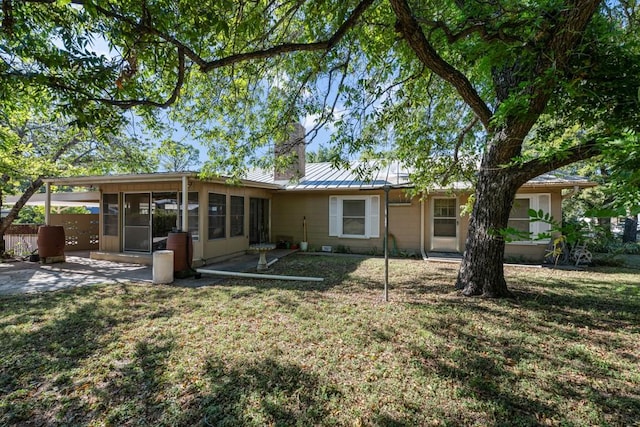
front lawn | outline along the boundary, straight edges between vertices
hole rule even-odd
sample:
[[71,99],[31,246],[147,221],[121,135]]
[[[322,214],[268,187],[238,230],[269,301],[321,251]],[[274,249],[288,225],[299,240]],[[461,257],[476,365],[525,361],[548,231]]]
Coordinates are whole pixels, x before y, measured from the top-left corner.
[[529,268],[507,268],[507,277],[517,300],[491,301],[459,297],[453,288],[457,265],[409,260],[391,260],[390,303],[381,302],[384,260],[353,257],[305,256],[289,256],[273,266],[273,273],[327,277],[324,283],[232,279],[207,287],[191,289],[143,284],[99,286],[38,295],[0,298],[0,425],[198,425],[202,426],[275,425],[615,425],[633,425],[640,420],[640,275],[637,270],[604,269],[576,272]]

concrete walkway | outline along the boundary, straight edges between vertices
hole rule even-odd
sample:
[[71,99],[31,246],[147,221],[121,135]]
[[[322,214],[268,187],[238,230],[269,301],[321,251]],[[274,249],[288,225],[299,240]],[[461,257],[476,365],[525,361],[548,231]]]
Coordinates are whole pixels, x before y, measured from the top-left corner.
[[[110,284],[132,282],[143,282],[152,283],[152,267],[143,265],[119,263],[107,261],[90,259],[88,253],[67,253],[65,262],[44,265],[36,262],[20,261],[0,262],[0,295],[45,292],[77,287],[88,286],[99,284]],[[248,254],[221,263],[211,264],[206,267],[212,269],[243,272],[255,270],[258,259],[258,254]],[[196,287],[207,286],[223,280],[219,277],[204,276],[199,279],[191,278],[174,280],[173,286]],[[270,251],[268,261],[288,255],[295,251],[283,250]]]

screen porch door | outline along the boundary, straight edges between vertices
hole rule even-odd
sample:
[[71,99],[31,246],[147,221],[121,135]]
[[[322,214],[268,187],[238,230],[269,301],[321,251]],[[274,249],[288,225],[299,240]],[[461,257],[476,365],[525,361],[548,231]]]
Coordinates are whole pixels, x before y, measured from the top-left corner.
[[151,214],[150,203],[151,201],[149,193],[124,193],[123,230],[123,247],[124,251],[137,252],[151,252]]
[[268,243],[270,239],[269,232],[269,200],[260,198],[250,198],[250,210],[249,214],[250,222],[249,234],[250,236],[250,244]]

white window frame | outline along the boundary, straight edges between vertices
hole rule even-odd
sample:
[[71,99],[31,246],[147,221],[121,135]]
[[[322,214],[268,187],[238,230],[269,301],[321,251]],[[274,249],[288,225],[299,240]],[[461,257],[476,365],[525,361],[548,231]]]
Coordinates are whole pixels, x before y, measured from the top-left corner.
[[[329,196],[329,236],[335,237],[357,239],[368,239],[380,237],[380,195],[374,195],[366,196],[356,195],[336,196]],[[364,235],[351,235],[343,234],[343,202],[346,200],[365,200],[365,231]]]
[[[525,193],[523,194],[516,194],[514,202],[519,199],[529,199],[529,208],[537,211],[541,209],[545,213],[551,214],[551,193]],[[512,244],[549,244],[550,239],[535,240],[539,234],[549,232],[552,225],[539,221],[529,222],[529,231],[531,233],[531,239],[518,241],[508,242]],[[513,218],[520,220],[525,218]]]

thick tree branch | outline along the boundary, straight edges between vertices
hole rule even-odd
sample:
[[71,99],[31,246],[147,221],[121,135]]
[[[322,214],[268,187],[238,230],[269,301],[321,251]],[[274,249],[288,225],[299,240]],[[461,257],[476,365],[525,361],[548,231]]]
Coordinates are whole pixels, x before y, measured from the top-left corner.
[[572,0],[567,2],[567,6],[561,11],[558,19],[559,27],[549,29],[553,32],[548,45],[549,51],[554,53],[554,57],[547,59],[553,62],[554,66],[564,70],[568,63],[571,56],[573,47],[577,44],[582,37],[585,29],[600,5],[602,0]]
[[513,157],[520,154],[523,140],[545,110],[557,84],[557,80],[562,78],[571,57],[593,15],[597,10],[600,0],[571,0],[554,14],[546,15],[540,31],[533,37],[526,48],[535,54],[533,66],[529,66],[526,61],[517,60],[514,64],[493,69],[494,85],[498,100],[503,101],[510,97],[526,99],[527,103],[508,117],[504,128],[505,136],[497,139],[502,141],[501,147],[495,147],[497,155],[492,157],[495,165],[509,163]]
[[483,125],[487,130],[491,129],[491,123],[492,113],[465,75],[442,58],[428,41],[418,22],[414,16],[406,0],[389,0],[398,21],[396,27],[424,65],[446,81],[453,85],[464,101],[469,105]]
[[10,37],[13,33],[13,29],[14,23],[12,11],[12,0],[4,0],[2,3],[2,11],[3,15],[2,22],[2,28],[5,33]]
[[539,51],[538,64],[535,70],[535,75],[542,76],[547,75],[547,78],[539,79],[533,90],[530,106],[530,110],[535,118],[543,112],[552,94],[552,89],[556,83],[551,79],[556,78],[555,73],[551,74],[547,73],[548,70],[555,70],[560,73],[565,73],[574,48],[579,42],[587,26],[602,0],[571,0],[559,13],[557,18],[553,19],[544,31],[535,38],[542,44],[536,47]]
[[116,106],[121,108],[126,109],[141,105],[162,108],[166,108],[173,104],[177,99],[183,86],[186,72],[185,57],[185,51],[180,47],[178,47],[178,57],[177,78],[171,94],[164,102],[158,102],[145,99],[138,99],[120,100],[105,98],[100,98],[94,97],[88,99],[90,100]]
[[530,180],[538,176],[579,161],[588,159],[600,155],[602,152],[599,144],[594,139],[590,141],[577,145],[569,149],[562,151],[551,157],[546,157],[538,158],[508,169],[513,173],[514,178],[518,180],[521,185]]
[[277,45],[267,49],[241,53],[206,62],[200,69],[205,73],[214,69],[245,61],[268,58],[278,56],[286,53],[306,51],[329,51],[356,25],[359,19],[372,4],[374,0],[362,0],[351,13],[351,14],[329,39],[322,41],[307,43],[286,43]]
[[13,222],[17,218],[20,211],[26,204],[33,194],[43,185],[42,176],[38,176],[35,180],[32,181],[4,218],[0,222],[0,236],[3,236],[6,231]]
[[529,23],[524,21],[516,22],[508,22],[501,25],[493,31],[488,31],[486,22],[474,22],[456,32],[451,29],[445,22],[416,18],[417,22],[437,30],[441,30],[444,34],[448,42],[452,44],[473,34],[477,34],[484,40],[490,42],[499,40],[508,43],[523,43],[523,39],[504,34],[504,29],[515,29]]
[[355,26],[362,15],[372,4],[374,0],[362,0],[351,13],[350,15],[331,37],[326,40],[307,43],[284,43],[266,49],[234,54],[223,58],[207,61],[190,48],[171,35],[160,31],[146,22],[137,22],[113,10],[97,7],[96,9],[105,16],[125,22],[137,30],[149,34],[155,35],[181,49],[189,59],[199,66],[202,72],[206,73],[212,70],[245,61],[269,58],[287,53],[305,51],[329,51],[345,36],[347,32]]
[[[136,21],[118,12],[114,9],[100,6],[94,6],[97,11],[106,17],[125,23],[141,33],[153,35],[175,46],[178,51],[177,81],[169,98],[162,102],[143,99],[120,100],[109,98],[91,96],[86,92],[66,85],[54,79],[49,83],[59,89],[82,93],[90,100],[120,107],[125,109],[140,105],[164,108],[173,104],[177,99],[184,82],[186,70],[185,57],[200,67],[201,72],[207,73],[215,69],[243,62],[274,57],[292,52],[313,51],[329,51],[355,26],[362,15],[373,4],[374,0],[362,0],[353,10],[348,17],[328,39],[309,43],[284,43],[265,49],[235,54],[209,61],[205,59],[188,46],[170,34],[163,32],[152,26],[149,19]],[[56,0],[26,0],[35,3],[52,3]],[[72,4],[83,5],[84,1],[73,0]],[[21,73],[18,77],[24,78],[29,76]]]
[[[186,73],[185,54],[179,47],[177,55],[178,55],[177,78],[171,94],[165,101],[154,101],[147,99],[130,99],[120,100],[111,98],[97,97],[88,91],[76,86],[71,86],[56,76],[48,76],[47,86],[55,88],[65,92],[80,94],[84,96],[87,100],[119,107],[124,109],[128,109],[137,106],[148,106],[162,108],[170,107],[177,99],[183,86]],[[21,73],[7,73],[7,75],[20,79],[33,79],[37,80],[41,77],[37,74]]]
[[206,65],[206,61],[192,49],[173,36],[164,32],[159,31],[158,29],[150,25],[148,17],[148,13],[145,13],[145,18],[140,21],[136,21],[120,13],[118,13],[113,9],[107,9],[103,7],[97,6],[96,10],[103,15],[109,18],[125,23],[133,28],[138,32],[142,34],[147,34],[154,35],[167,42],[173,45],[193,62],[201,67]]
[[[20,211],[34,194],[41,188],[44,183],[43,180],[44,177],[41,173],[32,180],[19,198],[6,215],[0,222],[0,236],[2,236],[19,215]],[[50,156],[51,160],[55,162],[57,161],[70,150],[81,142],[80,138],[74,136],[61,146],[56,149]],[[81,153],[71,161],[71,165],[77,165],[85,154],[86,153]]]

